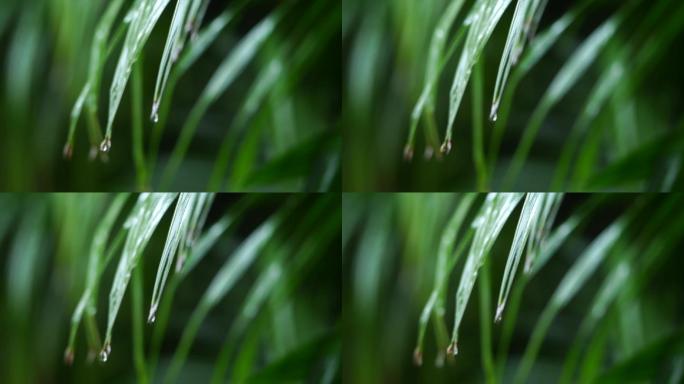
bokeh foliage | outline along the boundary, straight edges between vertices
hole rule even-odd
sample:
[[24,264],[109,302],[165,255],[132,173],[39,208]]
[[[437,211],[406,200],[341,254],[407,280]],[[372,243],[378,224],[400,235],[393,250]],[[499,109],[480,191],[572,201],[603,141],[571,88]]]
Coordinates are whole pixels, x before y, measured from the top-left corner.
[[[155,277],[170,226],[173,206],[160,221],[131,276],[131,283],[124,295],[113,332],[111,351],[105,363],[96,359],[102,345],[93,344],[94,339],[101,342],[107,322],[108,300],[121,250],[118,234],[134,228],[126,219],[137,197],[129,196],[106,244],[106,252],[114,252],[101,277],[95,300],[97,308],[93,330],[85,317],[76,338],[72,367],[68,365],[71,356],[65,355],[72,314],[84,289],[93,234],[115,196],[106,194],[49,194],[15,195],[2,194],[0,198],[0,271],[3,283],[0,287],[0,338],[0,381],[5,383],[122,382],[260,382],[284,379],[301,382],[340,382],[341,347],[338,330],[341,313],[341,288],[339,239],[341,220],[339,201],[335,196],[259,195],[217,195],[210,209],[206,225],[187,259],[192,269],[170,273],[155,322],[148,325],[148,313]],[[247,252],[242,247],[265,223],[273,229],[248,264],[240,260],[241,268],[229,263]],[[231,281],[206,311],[204,295],[218,280]],[[179,352],[188,332],[196,332],[184,352]],[[287,224],[271,222],[278,216],[288,216]],[[231,265],[231,279],[218,272]],[[195,321],[198,308],[204,311],[200,322]],[[173,364],[179,370],[170,374],[169,367]],[[193,259],[200,252],[205,255],[200,259]]]
[[[91,109],[89,96],[76,126],[73,147],[65,146],[72,110],[87,81],[97,55],[93,56],[93,39],[108,29],[96,30],[110,2],[98,0],[7,0],[0,5],[0,149],[4,166],[0,178],[0,189],[13,191],[176,190],[262,191],[334,190],[341,184],[339,119],[340,113],[340,2],[327,0],[272,2],[259,0],[201,1],[209,6],[196,38],[189,37],[176,63],[171,68],[157,123],[151,121],[155,85],[176,2],[170,0],[143,46],[132,55],[133,65],[116,115],[110,113],[110,91],[120,54],[129,42],[125,38],[132,16],[129,10],[141,2],[125,0],[115,16],[100,55],[103,65],[92,87],[99,98]],[[270,18],[274,28],[255,49],[253,57],[239,48],[259,24]],[[106,153],[98,153],[109,117],[113,117],[111,149]],[[233,54],[244,59],[228,62]]]
[[[343,203],[343,320],[346,340],[343,359],[345,380],[356,383],[409,382],[680,382],[684,371],[684,311],[681,250],[684,230],[684,196],[655,194],[565,194],[550,234],[541,242],[540,253],[529,272],[518,271],[501,322],[495,323],[496,293],[503,282],[504,272],[522,205],[513,210],[480,269],[460,327],[457,356],[448,355],[449,336],[457,302],[457,289],[462,278],[472,234],[481,223],[475,220],[485,198],[484,194],[414,194],[385,195],[345,195]],[[446,274],[445,313],[430,316],[425,335],[421,364],[415,353],[422,309],[430,299],[435,280]],[[452,216],[465,200],[473,200],[460,229],[451,234]],[[449,263],[439,265],[439,254],[445,247],[446,238]]]
[[[450,27],[440,31],[441,22],[458,1],[444,0],[386,0],[380,1],[344,0],[343,47],[344,190],[354,191],[437,191],[454,190],[531,191],[680,190],[682,185],[681,163],[683,148],[682,90],[681,50],[677,48],[684,35],[684,6],[677,0],[657,1],[547,1],[539,26],[524,48],[507,81],[495,121],[489,119],[499,64],[506,56],[504,48],[516,5],[525,1],[510,1],[473,67],[455,119],[450,154],[440,154],[450,114],[454,108],[452,83],[461,83],[457,69],[473,20],[474,10],[481,4],[507,3],[493,0],[465,0]],[[428,80],[434,38],[444,32],[444,49],[437,63],[438,72],[431,92],[435,106],[426,106],[418,117],[415,145],[406,147],[414,109]],[[413,161],[404,161],[404,156],[413,153]]]

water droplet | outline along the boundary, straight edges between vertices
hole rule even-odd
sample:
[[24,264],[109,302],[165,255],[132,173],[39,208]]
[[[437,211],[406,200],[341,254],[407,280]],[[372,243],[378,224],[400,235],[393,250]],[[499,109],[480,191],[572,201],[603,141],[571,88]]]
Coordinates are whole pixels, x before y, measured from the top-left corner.
[[451,139],[447,139],[442,145],[440,149],[442,153],[447,154],[449,154],[451,150],[452,146],[452,142]]
[[66,143],[63,150],[63,154],[64,158],[69,159],[73,158],[72,157],[73,152],[73,148],[71,144],[70,143]]
[[158,305],[156,303],[152,305],[148,318],[148,324],[151,324],[155,322],[156,318],[156,313]]
[[74,356],[74,352],[72,348],[68,347],[65,351],[64,356],[64,361],[66,365],[70,366],[73,364]]
[[413,148],[412,146],[407,144],[404,149],[404,160],[407,161],[411,161],[413,157]]
[[492,105],[490,112],[490,119],[492,122],[496,122],[498,115],[499,100],[497,99]]
[[457,344],[454,340],[448,347],[447,350],[447,354],[455,356],[458,354],[458,349]]
[[421,366],[423,362],[422,355],[422,353],[418,347],[415,348],[413,356],[414,364],[418,366]]
[[110,151],[111,147],[111,140],[109,137],[105,137],[105,139],[101,142],[100,147],[100,151],[106,153]]
[[100,353],[99,357],[102,362],[106,362],[111,352],[111,346],[108,342],[103,348]]
[[503,312],[504,308],[504,303],[500,304],[497,307],[495,318],[495,323],[499,323],[502,319]]
[[96,159],[99,151],[98,147],[96,145],[92,145],[89,152],[89,160],[91,160],[91,161]]
[[154,123],[158,123],[159,117],[159,113],[158,115],[160,105],[159,100],[155,100],[153,103],[151,117],[150,117],[152,122]]

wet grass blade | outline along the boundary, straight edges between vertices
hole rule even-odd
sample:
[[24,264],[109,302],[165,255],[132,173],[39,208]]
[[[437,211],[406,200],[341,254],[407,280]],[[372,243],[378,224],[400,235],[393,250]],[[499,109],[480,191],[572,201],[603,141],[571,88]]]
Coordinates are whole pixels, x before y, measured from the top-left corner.
[[624,16],[621,11],[607,20],[592,33],[580,46],[562,67],[550,85],[536,108],[525,129],[503,184],[507,188],[511,188],[522,169],[537,133],[549,111],[561,100],[595,60],[604,47],[615,33]]
[[[91,145],[97,146],[98,142],[102,135],[97,119],[97,108],[99,96],[100,84],[100,77],[105,60],[109,54],[107,41],[109,40],[110,32],[116,17],[120,11],[124,0],[111,0],[108,5],[96,28],[94,37],[90,53],[90,58],[88,74],[88,79],[84,87],[71,112],[69,131],[63,153],[66,158],[71,158],[74,144],[74,136],[77,124],[81,114],[84,102],[87,102],[90,119],[91,131],[94,131],[96,137],[91,137]],[[117,42],[114,38],[110,46]]]
[[478,60],[486,44],[498,22],[511,1],[509,0],[483,0],[475,3],[474,8],[468,17],[470,20],[470,29],[455,73],[450,92],[448,122],[445,139],[441,149],[442,153],[447,153],[451,150],[452,142],[452,132],[455,119],[473,67]]
[[128,31],[116,68],[110,89],[109,107],[105,137],[100,146],[100,151],[107,152],[111,149],[112,126],[127,83],[132,70],[133,65],[136,61],[161,15],[168,4],[170,0],[140,0],[133,5],[127,17],[130,18]]
[[437,317],[442,318],[445,312],[444,305],[445,298],[444,295],[446,283],[451,270],[448,264],[455,265],[455,260],[450,261],[450,257],[453,255],[452,259],[458,259],[465,249],[464,245],[468,241],[461,241],[460,252],[454,253],[454,245],[458,234],[465,218],[465,217],[478,194],[471,193],[463,195],[459,204],[445,228],[440,241],[435,272],[435,277],[433,289],[421,313],[418,326],[418,336],[414,353],[414,363],[418,365],[422,365],[423,348],[424,337],[430,316],[435,316],[435,321],[438,321]]
[[490,120],[495,121],[497,118],[498,108],[511,67],[516,63],[522,49],[522,42],[524,42],[524,37],[523,33],[527,19],[528,12],[534,11],[534,7],[533,3],[539,3],[539,1],[525,0],[519,0],[515,9],[500,62],[494,89],[493,98],[490,115]]
[[496,323],[500,321],[505,307],[506,301],[510,292],[517,269],[524,249],[530,235],[533,234],[535,224],[540,220],[540,216],[545,199],[544,193],[528,193],[525,199],[506,264],[499,293],[495,318]]
[[540,214],[539,220],[534,222],[530,238],[527,244],[527,254],[525,262],[524,272],[529,273],[540,250],[544,244],[554,222],[562,201],[563,194],[559,193],[545,193],[543,197],[544,200],[542,210]]
[[[187,31],[185,24],[190,5],[191,0],[178,0],[171,23],[159,68],[155,88],[151,115],[151,119],[154,123],[158,123],[160,101],[163,95],[164,91],[172,66],[177,60],[183,45]],[[193,8],[201,2],[197,0],[193,2]]]
[[190,225],[190,220],[193,213],[195,201],[197,197],[195,193],[181,193],[178,199],[161,258],[159,263],[154,285],[150,308],[148,318],[148,323],[153,323],[156,317],[156,313],[161,296],[169,273],[173,264],[176,253],[185,246],[181,244],[189,229]]
[[450,3],[442,15],[432,35],[430,45],[423,89],[411,115],[411,125],[408,140],[404,152],[405,158],[410,159],[413,154],[414,141],[416,129],[421,116],[426,105],[434,105],[435,92],[434,89],[441,71],[441,64],[444,54],[444,49],[448,34],[464,2],[463,0],[450,1]]
[[574,296],[583,285],[586,280],[592,275],[603,261],[610,250],[622,234],[626,225],[627,217],[623,216],[615,221],[607,228],[592,242],[564,276],[535,326],[531,337],[525,350],[524,356],[515,376],[515,383],[523,383],[527,381],[530,372],[547,331],[556,315]]
[[478,271],[489,253],[503,226],[522,197],[521,193],[505,193],[499,194],[489,193],[478,215],[473,224],[477,229],[461,277],[456,295],[456,311],[451,341],[447,353],[457,355],[458,330],[474,285],[476,280]]
[[273,215],[252,232],[249,236],[226,262],[222,268],[217,272],[209,286],[200,300],[183,332],[182,336],[164,380],[168,383],[175,381],[183,366],[200,325],[209,312],[232,288],[237,281],[254,262],[279,225],[285,217],[286,208]]
[[115,197],[97,228],[94,234],[92,243],[89,251],[87,272],[86,279],[86,287],[71,318],[71,326],[68,344],[65,353],[65,362],[70,365],[73,360],[75,351],[75,340],[78,328],[84,313],[88,316],[94,316],[96,313],[96,300],[101,274],[106,264],[105,253],[106,246],[116,219],[119,215],[124,204],[128,198],[128,194],[120,194]]
[[159,193],[149,194],[145,193],[140,195],[136,204],[125,225],[129,230],[125,245],[119,261],[109,297],[109,309],[107,327],[103,348],[100,354],[100,359],[106,362],[111,351],[111,340],[112,330],[132,272],[142,255],[143,251],[162,217],[176,198],[177,193]]
[[248,33],[232,51],[216,71],[205,88],[202,94],[192,109],[188,118],[182,128],[178,140],[162,176],[162,189],[168,187],[183,159],[193,136],[202,118],[210,106],[234,81],[256,54],[258,50],[274,30],[281,13],[276,11],[258,24]]

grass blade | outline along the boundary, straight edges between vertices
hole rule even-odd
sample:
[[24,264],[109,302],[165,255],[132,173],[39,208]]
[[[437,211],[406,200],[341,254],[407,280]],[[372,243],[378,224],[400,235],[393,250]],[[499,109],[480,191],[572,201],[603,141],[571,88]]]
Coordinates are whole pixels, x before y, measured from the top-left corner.
[[547,114],[555,104],[561,100],[595,60],[604,47],[616,31],[624,16],[622,11],[607,20],[590,35],[567,61],[556,76],[545,93],[527,125],[516,151],[503,185],[510,187],[517,178],[522,168],[533,141]]
[[[165,46],[159,67],[154,93],[151,120],[156,124],[159,119],[159,109],[160,103],[172,66],[177,60],[180,54],[187,30],[185,26],[186,17],[187,17],[190,4],[190,0],[178,0],[171,23]],[[193,1],[193,8],[201,2],[199,1]]]
[[525,383],[546,333],[556,315],[574,296],[584,283],[595,271],[605,258],[608,252],[623,233],[627,218],[623,216],[610,225],[592,242],[566,274],[559,284],[537,323],[526,349],[521,363],[515,375],[515,383]]
[[456,296],[456,311],[451,341],[447,353],[457,355],[458,330],[471,293],[477,277],[477,273],[487,256],[507,219],[522,197],[521,193],[513,193],[495,194],[489,193],[478,215],[473,224],[477,229],[468,257],[461,276]]
[[128,31],[121,54],[120,55],[110,89],[109,109],[105,137],[100,146],[100,152],[108,152],[111,148],[111,142],[112,126],[127,83],[132,70],[133,65],[138,58],[153,29],[170,0],[140,0],[134,4],[129,15],[131,19]]
[[128,194],[119,194],[112,202],[95,232],[93,237],[93,241],[90,247],[86,279],[86,287],[75,309],[71,319],[71,326],[68,345],[65,351],[65,362],[70,365],[73,361],[75,349],[75,339],[77,331],[84,313],[88,316],[93,317],[96,313],[96,300],[100,277],[106,263],[105,256],[105,248],[116,219],[119,215],[124,204],[128,198]]
[[209,107],[233,82],[255,55],[258,50],[274,30],[281,13],[277,11],[258,23],[245,37],[218,68],[210,80],[199,99],[194,106],[182,129],[178,140],[162,177],[162,188],[167,187],[171,181],[182,161],[189,146],[193,135],[203,116]]
[[426,105],[434,105],[434,100],[435,96],[434,87],[441,71],[441,65],[445,43],[450,30],[464,2],[463,0],[455,0],[450,2],[439,21],[432,35],[431,40],[425,76],[424,87],[411,115],[411,125],[407,142],[404,152],[405,159],[412,159],[415,133],[420,118]]
[[179,244],[182,250],[182,240],[189,229],[190,219],[193,212],[196,196],[194,193],[181,193],[178,199],[161,258],[159,264],[155,280],[148,319],[148,323],[153,323],[156,317],[156,313],[166,280],[171,269],[175,255],[179,249]]
[[524,248],[529,236],[534,230],[534,224],[540,220],[540,214],[545,200],[543,193],[531,193],[526,196],[520,216],[506,264],[500,288],[495,318],[495,323],[501,320],[506,301],[510,292],[513,282],[522,254]]
[[[435,273],[435,279],[433,289],[428,300],[423,308],[419,321],[418,330],[418,337],[414,353],[414,362],[417,366],[422,364],[423,344],[425,332],[431,315],[436,317],[443,318],[445,312],[444,305],[444,293],[447,280],[452,268],[449,267],[450,262],[449,258],[453,254],[453,259],[457,259],[462,252],[453,252],[454,244],[464,220],[477,194],[472,193],[470,194],[463,194],[463,196],[442,234],[438,251]],[[455,265],[456,260],[451,260],[451,266]],[[461,241],[461,245],[466,244],[468,241]],[[466,249],[462,246],[458,248]]]
[[490,0],[488,1],[479,1],[474,4],[474,8],[469,18],[472,18],[469,31],[462,54],[459,61],[450,92],[448,125],[445,139],[441,149],[442,153],[447,153],[451,150],[452,142],[452,131],[456,116],[473,67],[478,60],[488,40],[506,8],[510,4],[510,0]]
[[286,215],[284,209],[275,214],[259,226],[240,246],[217,273],[199,302],[183,332],[182,336],[166,375],[164,382],[175,382],[177,377],[181,370],[199,327],[208,313],[232,288],[237,281],[253,263]]
[[129,232],[117,269],[109,296],[109,310],[107,327],[104,345],[100,355],[101,361],[106,361],[111,351],[111,338],[112,330],[132,272],[140,258],[142,253],[159,222],[176,197],[177,193],[159,193],[149,194],[145,193],[140,195],[136,204],[125,226],[129,227]]
[[87,102],[90,119],[91,131],[97,137],[91,137],[91,145],[96,147],[102,135],[97,119],[97,115],[100,84],[100,77],[105,60],[109,53],[107,48],[107,44],[113,23],[121,8],[123,0],[111,0],[108,5],[96,28],[94,37],[90,53],[90,58],[88,74],[88,79],[83,89],[72,110],[69,130],[66,144],[64,148],[63,153],[66,158],[71,158],[74,144],[74,136],[76,127],[83,108],[83,103]]

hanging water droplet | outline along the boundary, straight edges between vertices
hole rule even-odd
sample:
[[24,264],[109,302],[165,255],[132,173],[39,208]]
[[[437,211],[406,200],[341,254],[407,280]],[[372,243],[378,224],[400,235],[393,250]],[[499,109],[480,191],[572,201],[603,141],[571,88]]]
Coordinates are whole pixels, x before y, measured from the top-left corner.
[[420,349],[421,348],[416,347],[416,348],[413,355],[414,364],[418,366],[422,366],[423,361],[422,357],[422,353]]
[[99,357],[102,362],[106,362],[111,352],[111,346],[108,342],[103,348],[100,353]]
[[407,161],[411,161],[413,157],[413,147],[407,144],[404,149],[404,160]]
[[65,350],[64,357],[64,361],[66,365],[70,366],[73,364],[74,356],[73,348],[69,347]]
[[501,321],[502,319],[503,312],[504,308],[504,304],[502,303],[497,306],[497,308],[494,322],[497,323]]
[[151,117],[151,121],[154,123],[158,123],[159,117],[159,113],[158,115],[160,105],[159,100],[155,100],[153,103]]
[[458,354],[458,349],[457,344],[454,340],[448,347],[447,350],[447,354],[455,356]]
[[490,112],[490,119],[492,122],[496,122],[498,115],[499,100],[497,99],[492,105]]
[[71,143],[66,143],[63,149],[63,154],[64,158],[69,159],[71,159],[72,158],[73,150]]
[[111,140],[109,137],[105,137],[105,139],[101,142],[100,147],[100,151],[106,153],[110,151],[111,147]]
[[452,146],[452,142],[451,139],[447,139],[442,145],[440,149],[442,153],[447,154],[449,154],[451,150]]
[[151,324],[155,322],[156,318],[157,305],[156,303],[152,305],[148,318],[148,324]]

